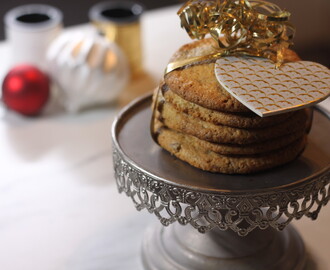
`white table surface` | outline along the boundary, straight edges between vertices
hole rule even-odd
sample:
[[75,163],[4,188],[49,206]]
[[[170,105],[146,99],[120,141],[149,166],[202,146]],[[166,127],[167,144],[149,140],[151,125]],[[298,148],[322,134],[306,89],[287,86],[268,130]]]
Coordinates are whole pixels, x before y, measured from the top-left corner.
[[[91,270],[110,269],[141,269],[138,259],[140,243],[146,226],[156,221],[156,217],[143,211],[138,213],[131,202],[126,196],[118,194],[113,175],[111,150],[110,127],[117,110],[113,108],[96,109],[73,115],[62,112],[55,112],[48,108],[43,115],[37,118],[25,118],[0,108],[0,269],[9,270],[38,270],[87,269]],[[145,68],[155,79],[159,80],[170,56],[180,45],[189,42],[189,38],[179,26],[179,20],[176,14],[178,7],[171,7],[147,12],[142,20]],[[329,208],[322,211],[317,221],[311,221],[305,217],[294,224],[303,237],[309,252],[313,255],[321,269],[330,269],[329,249],[330,245],[330,213]],[[7,56],[8,45],[4,41],[0,46],[0,77],[9,69],[4,63]],[[329,101],[323,103],[330,108]]]

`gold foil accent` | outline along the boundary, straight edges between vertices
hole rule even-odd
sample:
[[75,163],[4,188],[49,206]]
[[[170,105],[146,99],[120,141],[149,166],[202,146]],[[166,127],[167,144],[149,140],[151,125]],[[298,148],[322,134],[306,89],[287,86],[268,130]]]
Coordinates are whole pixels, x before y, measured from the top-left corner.
[[92,45],[87,55],[86,60],[90,68],[96,68],[98,66],[99,62],[99,58],[98,56],[100,55],[101,49],[98,44],[92,44]]
[[74,58],[78,56],[81,50],[83,43],[83,41],[79,41],[74,47],[71,52],[71,53]]
[[257,0],[189,0],[181,8],[178,12],[181,21],[181,25],[192,39],[203,39],[208,33],[218,43],[218,53],[170,63],[165,72],[170,72],[176,69],[195,62],[202,61],[206,59],[215,59],[227,55],[245,55],[269,58],[275,62],[278,68],[284,61],[284,50],[291,45],[295,30],[294,26],[289,22],[290,12],[282,10],[276,5],[267,1]]
[[109,73],[110,72],[117,66],[118,62],[118,58],[116,54],[113,52],[114,51],[108,50],[105,55],[104,59],[103,66],[104,71]]
[[157,137],[158,137],[157,131],[155,126],[155,122],[157,110],[157,107],[159,103],[159,95],[161,90],[161,86],[158,86],[157,89],[156,88],[154,92],[157,94],[153,94],[152,105],[152,114],[149,129],[150,127],[150,133],[152,138],[155,143],[159,144],[158,141]]

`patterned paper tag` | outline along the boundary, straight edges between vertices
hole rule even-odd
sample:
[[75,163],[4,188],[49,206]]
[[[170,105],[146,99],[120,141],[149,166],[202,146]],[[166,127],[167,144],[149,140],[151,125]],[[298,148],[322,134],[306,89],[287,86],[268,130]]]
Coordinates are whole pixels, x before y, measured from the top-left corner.
[[326,67],[314,62],[302,61],[286,63],[279,68],[275,70],[275,64],[270,60],[262,58],[252,57],[236,57],[232,56],[219,58],[216,62],[215,69],[216,76],[220,84],[232,95],[238,100],[261,117],[282,113],[303,108],[322,101],[330,95],[330,70]]

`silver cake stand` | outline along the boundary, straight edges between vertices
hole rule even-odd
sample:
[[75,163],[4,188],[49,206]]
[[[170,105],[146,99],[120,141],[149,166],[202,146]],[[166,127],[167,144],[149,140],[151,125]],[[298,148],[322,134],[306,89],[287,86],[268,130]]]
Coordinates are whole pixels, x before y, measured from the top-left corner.
[[114,122],[112,131],[114,172],[119,190],[131,198],[137,210],[146,209],[157,216],[161,223],[146,232],[142,246],[142,261],[145,269],[185,269],[193,270],[200,269],[253,270],[266,269],[297,270],[304,269],[306,265],[306,255],[304,244],[298,233],[289,223],[293,220],[306,216],[312,219],[316,219],[321,208],[327,204],[330,198],[330,122],[327,116],[316,110],[307,148],[299,158],[289,164],[265,172],[243,176],[208,173],[197,169],[179,160],[160,148],[152,139],[149,133],[149,124],[151,116],[151,97],[147,96],[134,102],[123,110]]

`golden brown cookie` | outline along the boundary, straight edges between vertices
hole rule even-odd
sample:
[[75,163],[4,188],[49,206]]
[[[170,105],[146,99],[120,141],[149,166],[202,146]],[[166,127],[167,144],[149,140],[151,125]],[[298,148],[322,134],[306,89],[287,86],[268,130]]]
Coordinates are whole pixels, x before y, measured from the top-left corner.
[[235,128],[223,125],[216,125],[212,123],[204,121],[187,114],[178,111],[169,103],[165,103],[161,105],[160,120],[163,124],[171,129],[187,134],[192,135],[202,140],[217,143],[245,144],[258,143],[289,134],[295,132],[303,131],[306,129],[306,125],[308,118],[308,111],[304,109],[295,112],[283,122],[277,124],[266,128],[255,128],[247,129]]
[[196,146],[201,149],[205,151],[212,151],[219,154],[226,155],[251,155],[269,152],[283,147],[288,145],[299,138],[300,138],[307,132],[303,131],[299,131],[270,140],[264,142],[251,144],[242,145],[234,144],[225,144],[213,143],[199,139],[191,135],[185,134],[168,128],[164,126],[158,121],[157,121],[156,125],[158,134],[162,134],[162,136],[166,136],[170,138],[175,138],[176,142],[181,145],[185,141]]
[[[172,91],[186,100],[194,103],[206,108],[213,110],[229,112],[249,112],[250,110],[233,97],[220,85],[215,76],[214,71],[215,59],[195,63],[173,71],[164,76],[165,82]],[[170,61],[173,61],[181,60],[197,56],[206,55],[216,52],[216,43],[211,39],[205,39],[182,46],[175,54]],[[285,54],[286,60],[296,60],[300,58],[291,50],[287,50]]]
[[186,100],[194,103],[209,109],[228,112],[247,112],[251,111],[233,97],[225,90],[222,87],[217,80],[214,74],[214,63],[204,63],[206,64],[195,65],[188,68],[173,71],[165,76],[165,81],[171,90]]
[[160,132],[158,136],[158,141],[161,146],[176,157],[188,163],[193,166],[206,171],[230,174],[244,174],[257,172],[275,167],[289,162],[293,160],[301,153],[305,146],[306,142],[306,136],[304,136],[284,147],[270,152],[254,155],[222,155],[203,148],[196,144],[191,143],[188,137],[177,132],[172,133],[170,137],[166,132]]
[[166,85],[162,85],[162,90],[159,94],[160,98],[164,98],[165,102],[170,103],[177,111],[185,113],[202,120],[208,122],[218,125],[220,124],[232,127],[247,128],[258,128],[270,126],[277,124],[282,122],[293,114],[292,112],[266,117],[261,117],[252,112],[244,113],[229,113],[212,110],[203,107],[191,102],[185,100],[175,93],[169,89]]

